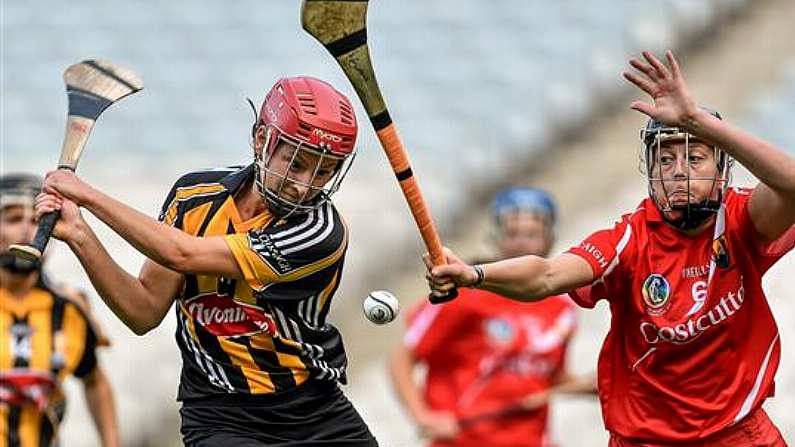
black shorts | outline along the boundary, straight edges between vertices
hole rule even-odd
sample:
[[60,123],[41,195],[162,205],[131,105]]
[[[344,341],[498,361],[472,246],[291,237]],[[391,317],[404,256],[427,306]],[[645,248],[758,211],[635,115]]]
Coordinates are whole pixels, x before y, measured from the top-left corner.
[[300,392],[289,399],[274,402],[266,399],[255,405],[251,399],[243,399],[237,404],[231,399],[207,399],[199,401],[185,401],[180,411],[182,421],[181,430],[184,444],[188,447],[216,447],[220,446],[257,447],[335,446],[340,447],[377,447],[378,443],[361,417],[336,384],[307,384],[299,388]]

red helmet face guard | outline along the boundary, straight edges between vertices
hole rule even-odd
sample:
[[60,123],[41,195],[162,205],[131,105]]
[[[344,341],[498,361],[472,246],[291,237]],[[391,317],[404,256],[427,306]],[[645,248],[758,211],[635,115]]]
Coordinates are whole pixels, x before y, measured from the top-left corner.
[[[255,183],[260,194],[273,212],[282,217],[295,213],[305,213],[317,208],[327,202],[334,193],[338,191],[355,158],[356,151],[354,150],[347,154],[336,154],[331,152],[327,146],[315,146],[291,137],[272,124],[267,124],[265,128],[265,139],[263,149],[257,153]],[[292,175],[296,161],[304,154],[310,155],[313,160],[309,167],[312,171],[308,179],[299,179]],[[273,159],[277,154],[280,143],[285,143],[293,149],[290,160],[282,166],[275,169]],[[329,160],[336,162],[333,173],[325,183],[317,184],[318,174],[322,166]],[[304,192],[299,197],[291,197],[286,193],[292,183]],[[277,181],[268,182],[269,177]]]
[[[718,210],[731,180],[732,158],[724,151],[716,146],[712,146],[716,169],[714,176],[691,176],[690,161],[691,142],[705,142],[676,127],[667,127],[658,125],[641,130],[641,165],[647,178],[649,195],[663,216],[674,225],[683,229],[695,228]],[[663,144],[672,141],[683,141],[687,166],[683,175],[664,175],[661,157]],[[685,183],[688,202],[684,205],[676,205],[671,202],[671,195],[666,187],[666,183],[681,181]],[[692,200],[691,181],[711,181],[710,193],[702,200]],[[674,221],[669,220],[668,215],[673,211],[682,211],[682,216]]]

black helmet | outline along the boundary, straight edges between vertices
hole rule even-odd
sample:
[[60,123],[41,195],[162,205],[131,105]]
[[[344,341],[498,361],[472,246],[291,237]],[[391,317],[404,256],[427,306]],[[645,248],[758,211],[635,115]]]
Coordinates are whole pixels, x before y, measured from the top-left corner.
[[[10,173],[0,177],[0,210],[10,206],[19,205],[32,208],[36,195],[38,195],[42,188],[43,179],[35,175],[23,173]],[[9,251],[0,253],[0,267],[14,273],[27,274],[40,268],[40,260],[33,261],[21,258],[16,256]]]
[[41,192],[43,180],[40,176],[24,173],[10,173],[0,177],[0,208],[13,205],[23,205],[32,206],[35,197]]
[[[718,211],[730,182],[731,168],[733,160],[725,151],[709,142],[704,141],[681,128],[667,125],[654,119],[649,119],[645,127],[641,130],[640,137],[642,145],[641,152],[641,165],[648,181],[649,194],[664,218],[676,227],[683,229],[691,229],[697,227],[712,215]],[[685,150],[689,151],[689,141],[700,141],[713,147],[717,170],[715,176],[711,178],[691,178],[688,170],[687,183],[689,189],[691,180],[709,180],[713,182],[712,191],[707,199],[697,203],[689,203],[683,206],[673,206],[669,203],[664,184],[663,179],[660,160],[660,148],[663,142],[680,140],[685,142]],[[674,209],[683,210],[682,217],[672,221],[666,216],[666,212]],[[654,193],[653,186],[656,181],[662,185],[664,198]],[[723,119],[717,111],[701,106],[699,107],[719,119]],[[659,175],[655,175],[654,166],[660,167]]]

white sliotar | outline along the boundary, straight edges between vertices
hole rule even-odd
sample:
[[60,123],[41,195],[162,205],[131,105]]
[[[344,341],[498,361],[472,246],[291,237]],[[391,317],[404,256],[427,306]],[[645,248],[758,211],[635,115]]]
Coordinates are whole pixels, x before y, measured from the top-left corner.
[[371,292],[365,299],[363,303],[363,311],[368,320],[379,325],[388,323],[394,320],[397,316],[399,312],[399,303],[396,297],[390,292],[383,290],[377,290]]

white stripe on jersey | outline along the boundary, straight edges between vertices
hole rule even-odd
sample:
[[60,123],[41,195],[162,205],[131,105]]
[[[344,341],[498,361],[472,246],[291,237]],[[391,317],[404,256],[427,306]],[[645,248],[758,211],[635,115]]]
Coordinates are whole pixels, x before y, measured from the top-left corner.
[[576,319],[576,315],[574,309],[568,309],[558,316],[554,323],[546,330],[541,330],[532,337],[531,343],[535,352],[549,352],[565,343],[568,338],[571,334],[575,327]]
[[270,235],[271,240],[277,241],[291,235],[292,234],[303,230],[314,222],[314,220],[318,215],[318,210],[313,210],[307,214],[305,220],[298,225],[292,227],[276,233]]
[[289,238],[280,240],[274,243],[278,247],[282,247],[288,245],[297,243],[310,238],[319,232],[326,222],[325,211],[329,208],[323,207],[323,209],[318,209],[312,212],[316,215],[316,220],[313,220],[313,226],[307,230],[300,233],[296,234]]
[[404,344],[409,348],[414,348],[424,336],[430,327],[442,308],[442,306],[432,306],[426,304],[408,328],[404,337]]
[[207,197],[221,194],[227,192],[224,190],[217,190],[219,191],[215,191],[204,193],[199,194],[191,195],[187,197],[176,199],[178,202],[182,202],[198,198]]
[[199,345],[197,345],[188,333],[186,317],[178,310],[182,325],[180,332],[183,339],[188,348],[194,355],[198,367],[205,372],[212,383],[221,388],[223,388],[228,392],[235,391],[225,374],[222,367],[216,364],[215,360]]
[[[316,328],[320,326],[320,317],[323,310],[323,307],[320,302],[320,296],[319,294],[314,297],[312,304],[314,305],[310,308],[311,312],[312,320],[313,324]],[[329,300],[327,303],[331,301]]]
[[[714,246],[714,242],[720,239],[723,235],[725,231],[726,210],[724,202],[722,203],[717,214],[713,238],[713,243],[712,248]],[[707,284],[710,284],[715,272],[717,266],[714,254],[713,256],[710,256],[710,266]]]
[[317,329],[318,323],[318,316],[317,307],[319,300],[319,295],[317,294],[301,301],[298,306],[298,313],[307,325],[314,329]]
[[[177,187],[176,190],[177,191],[196,189],[204,187],[211,187],[222,186],[221,182],[212,182],[208,183],[202,183],[192,184],[187,186]],[[223,191],[225,191],[225,189],[217,191],[214,191],[213,194]],[[195,196],[190,196],[193,197]]]
[[628,222],[624,234],[619,242],[616,247],[616,253],[615,255],[601,277],[592,284],[596,284],[600,282],[604,282],[605,277],[607,277],[615,268],[619,263],[621,254],[628,244],[632,233],[631,226]]
[[229,167],[215,167],[205,168],[198,171],[199,172],[232,172],[240,170],[244,168],[244,166],[231,166]]
[[288,325],[287,320],[285,316],[282,311],[275,307],[270,307],[275,313],[284,333],[283,335],[288,339],[295,340],[295,336],[291,331],[290,325]]
[[745,400],[741,408],[735,418],[733,423],[736,423],[747,416],[756,400],[763,379],[767,371],[770,358],[779,337],[779,334],[777,333],[770,345],[756,378],[754,385]]
[[[324,241],[331,233],[334,227],[333,216],[331,216],[331,208],[327,206],[325,219],[320,219],[321,222],[328,220],[329,223],[320,235],[311,240],[305,242],[299,245],[283,250],[282,253],[286,255],[306,249],[314,245],[316,245]],[[309,234],[307,238],[315,235],[313,234]]]

